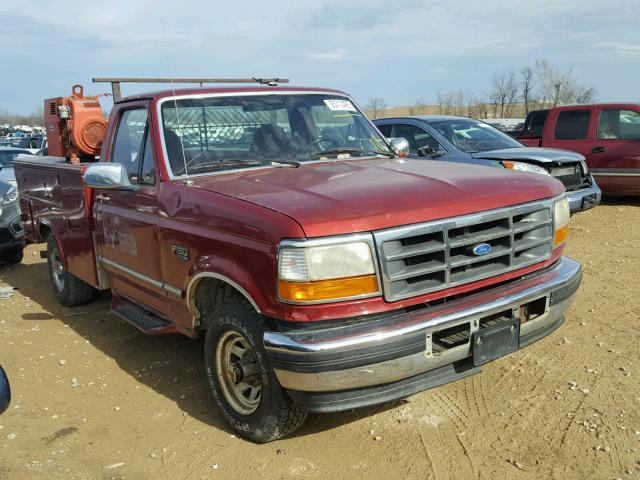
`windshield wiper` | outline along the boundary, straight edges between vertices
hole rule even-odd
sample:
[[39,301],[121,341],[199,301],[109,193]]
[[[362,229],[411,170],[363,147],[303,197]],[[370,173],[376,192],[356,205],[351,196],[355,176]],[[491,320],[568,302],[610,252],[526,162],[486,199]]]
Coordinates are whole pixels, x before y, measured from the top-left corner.
[[264,162],[281,164],[284,165],[290,165],[296,168],[301,166],[302,163],[299,161],[291,159],[292,160],[286,159],[281,159],[275,160],[273,159],[269,160],[265,159]]
[[386,156],[389,158],[394,158],[395,154],[391,152],[386,152],[374,150],[359,149],[351,148],[335,148],[313,153],[308,155],[310,159],[311,158],[316,158],[324,156],[344,154],[348,154],[381,155]]

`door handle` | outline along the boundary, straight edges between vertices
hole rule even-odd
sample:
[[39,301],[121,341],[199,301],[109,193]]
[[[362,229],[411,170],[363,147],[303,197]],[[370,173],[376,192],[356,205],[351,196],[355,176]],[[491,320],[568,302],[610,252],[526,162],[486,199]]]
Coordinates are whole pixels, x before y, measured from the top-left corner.
[[596,146],[592,148],[591,152],[594,153],[604,153],[606,152],[606,148],[603,146]]
[[98,200],[102,201],[106,201],[110,200],[110,196],[103,194],[99,194],[95,196],[95,199]]

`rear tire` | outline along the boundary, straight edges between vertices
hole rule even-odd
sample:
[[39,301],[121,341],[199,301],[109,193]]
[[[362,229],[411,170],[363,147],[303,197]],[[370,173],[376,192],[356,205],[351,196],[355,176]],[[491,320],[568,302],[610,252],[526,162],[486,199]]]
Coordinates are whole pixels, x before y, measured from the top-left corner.
[[278,382],[274,372],[268,362],[262,339],[266,326],[264,317],[257,313],[247,300],[234,295],[213,312],[203,311],[203,317],[206,322],[205,351],[205,363],[207,374],[212,392],[219,409],[229,426],[240,435],[256,443],[266,443],[276,440],[292,433],[302,425],[307,415],[304,411],[295,406]]
[[20,263],[23,259],[23,247],[13,250],[6,251],[0,254],[0,261],[8,263]]
[[47,242],[47,260],[50,279],[55,293],[58,299],[63,305],[70,306],[85,304],[93,300],[95,292],[93,287],[68,272],[64,266],[58,245],[53,235],[49,235]]

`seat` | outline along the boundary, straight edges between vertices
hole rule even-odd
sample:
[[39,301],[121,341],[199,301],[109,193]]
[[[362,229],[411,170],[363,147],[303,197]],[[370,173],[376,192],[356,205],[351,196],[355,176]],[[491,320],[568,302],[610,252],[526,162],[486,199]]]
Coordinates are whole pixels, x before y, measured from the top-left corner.
[[289,155],[291,152],[291,144],[284,130],[278,126],[270,124],[266,124],[257,128],[253,135],[250,151],[259,155],[265,158],[273,158],[284,155]]

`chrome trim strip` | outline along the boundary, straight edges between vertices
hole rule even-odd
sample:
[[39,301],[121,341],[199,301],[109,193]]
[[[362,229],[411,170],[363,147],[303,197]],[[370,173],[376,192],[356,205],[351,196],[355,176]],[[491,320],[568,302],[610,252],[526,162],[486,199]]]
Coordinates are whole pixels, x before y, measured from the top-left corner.
[[368,346],[393,341],[417,332],[438,329],[444,325],[458,323],[468,318],[489,315],[506,309],[516,304],[525,303],[568,285],[580,275],[581,268],[579,263],[567,257],[562,258],[551,267],[542,271],[538,271],[519,280],[463,298],[445,303],[415,314],[398,314],[398,322],[391,327],[384,329],[376,328],[370,331],[359,331],[350,335],[341,329],[336,329],[335,336],[320,340],[306,329],[300,331],[280,332],[269,331],[264,334],[265,348],[269,351],[279,351],[297,355],[303,358],[305,354],[324,352],[348,352],[355,348],[364,348]]
[[[283,303],[297,305],[314,305],[347,301],[374,297],[382,295],[382,287],[376,248],[373,237],[371,233],[358,233],[345,235],[304,239],[286,239],[281,241],[278,247],[276,262],[276,283],[278,291],[278,300]],[[297,302],[283,299],[280,297],[279,290],[280,253],[282,248],[287,247],[300,248],[331,245],[337,245],[353,242],[362,242],[367,243],[370,249],[373,266],[377,281],[378,291],[373,293],[320,301],[304,302]]]
[[99,256],[98,259],[101,264],[117,269],[151,285],[164,290],[174,295],[181,297],[182,295],[182,290],[178,288],[145,275],[138,272],[118,263],[108,259],[103,256]]
[[611,177],[620,176],[626,176],[635,177],[640,176],[640,169],[625,169],[621,168],[619,169],[595,168],[591,168],[590,173],[594,176],[613,176]]

